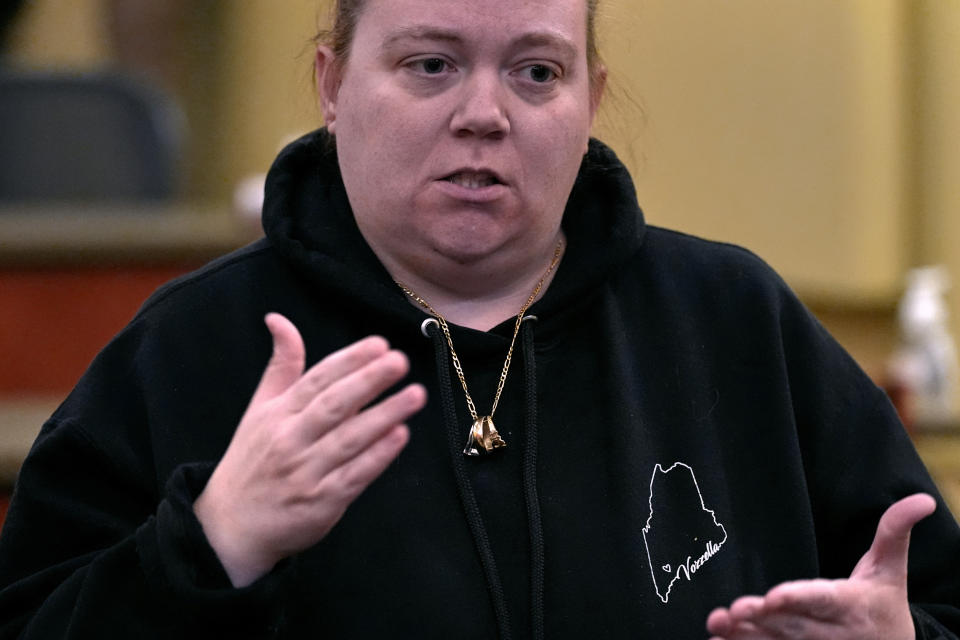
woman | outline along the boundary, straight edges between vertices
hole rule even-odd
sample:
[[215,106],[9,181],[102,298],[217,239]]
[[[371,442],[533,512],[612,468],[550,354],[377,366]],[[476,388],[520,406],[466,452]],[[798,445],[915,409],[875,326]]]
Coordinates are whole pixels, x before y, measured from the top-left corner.
[[[0,549],[4,632],[23,637],[233,636],[242,637],[703,637],[705,623],[717,637],[957,637],[959,531],[943,504],[916,526],[910,580],[912,606],[906,591],[906,537],[935,501],[916,492],[936,493],[885,399],[764,264],[747,252],[645,226],[627,172],[608,149],[588,136],[605,78],[593,41],[594,3],[580,0],[357,0],[341,3],[331,40],[317,48],[317,80],[327,127],[292,144],[279,156],[268,179],[264,219],[267,238],[160,290],[97,360],[42,432],[23,470]],[[860,560],[885,512],[872,549]],[[838,582],[788,582],[822,576]]]

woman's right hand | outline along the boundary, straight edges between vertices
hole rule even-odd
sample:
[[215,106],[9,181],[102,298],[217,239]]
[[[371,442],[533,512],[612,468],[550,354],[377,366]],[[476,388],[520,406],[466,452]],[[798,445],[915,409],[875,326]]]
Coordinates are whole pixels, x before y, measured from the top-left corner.
[[421,385],[413,384],[372,406],[367,405],[406,375],[410,364],[403,353],[392,350],[382,337],[368,337],[328,356],[304,373],[305,348],[297,328],[286,318],[273,312],[265,320],[273,338],[273,355],[228,448],[193,507],[195,513],[234,586],[246,586],[271,570],[278,561],[317,544],[336,523],[353,500],[386,469],[410,438],[404,421],[426,404],[426,391]]

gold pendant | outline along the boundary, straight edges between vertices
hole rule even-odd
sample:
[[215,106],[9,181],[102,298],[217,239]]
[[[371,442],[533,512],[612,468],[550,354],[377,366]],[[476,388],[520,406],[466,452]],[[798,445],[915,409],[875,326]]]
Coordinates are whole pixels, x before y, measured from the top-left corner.
[[497,431],[492,420],[492,416],[484,416],[474,421],[469,434],[467,443],[463,451],[466,456],[476,456],[487,455],[493,453],[495,449],[505,448],[506,444]]

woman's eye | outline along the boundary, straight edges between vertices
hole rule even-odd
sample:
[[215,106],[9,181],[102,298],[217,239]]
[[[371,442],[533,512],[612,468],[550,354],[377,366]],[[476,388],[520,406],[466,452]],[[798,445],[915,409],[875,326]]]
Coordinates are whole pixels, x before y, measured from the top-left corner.
[[530,79],[537,83],[547,83],[552,81],[557,78],[557,74],[553,69],[546,65],[540,64],[534,64],[526,68],[526,73]]
[[447,69],[447,65],[446,61],[440,58],[429,58],[416,61],[413,65],[425,73],[433,75],[442,73]]

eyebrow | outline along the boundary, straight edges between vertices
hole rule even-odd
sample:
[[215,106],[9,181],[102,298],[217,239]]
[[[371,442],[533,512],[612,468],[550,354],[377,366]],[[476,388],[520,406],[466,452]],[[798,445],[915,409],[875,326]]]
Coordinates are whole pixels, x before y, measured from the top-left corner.
[[555,47],[562,50],[565,55],[572,58],[577,57],[577,49],[573,43],[567,38],[556,33],[548,31],[541,31],[528,33],[515,40],[512,44],[516,47]]
[[[404,40],[426,40],[447,42],[455,44],[464,44],[464,38],[454,31],[436,27],[423,25],[397,27],[384,39],[381,48],[387,49]],[[531,47],[555,47],[562,50],[563,54],[572,58],[577,57],[577,48],[568,38],[551,31],[537,31],[524,34],[510,43],[512,48]]]
[[417,26],[400,27],[392,31],[384,40],[381,47],[383,49],[388,49],[399,42],[405,40],[422,40],[443,41],[458,44],[463,42],[463,38],[455,32],[434,27],[415,25]]

